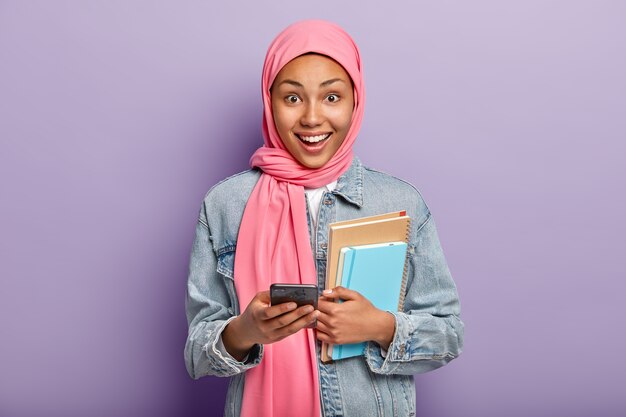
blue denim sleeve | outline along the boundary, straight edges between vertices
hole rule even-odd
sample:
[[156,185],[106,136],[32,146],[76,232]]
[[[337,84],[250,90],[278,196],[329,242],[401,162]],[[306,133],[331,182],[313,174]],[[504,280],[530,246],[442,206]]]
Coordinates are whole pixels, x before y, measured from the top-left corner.
[[365,357],[369,367],[373,372],[381,374],[413,374],[426,372],[441,367],[457,357],[462,351],[464,326],[460,318],[460,305],[455,285],[448,268],[439,240],[434,221],[429,213],[426,219],[418,228],[415,247],[410,249],[408,269],[408,285],[403,312],[394,312],[395,320],[395,335],[384,357],[377,342],[369,342],[366,349]]
[[235,318],[234,308],[231,304],[230,298],[223,278],[217,271],[217,259],[211,243],[209,227],[206,218],[206,213],[204,205],[201,210],[190,258],[186,300],[186,312],[189,330],[184,353],[186,367],[190,376],[195,379],[208,375],[221,376],[233,376],[259,364],[262,357],[263,349],[262,345],[255,345],[251,350],[245,362],[240,362],[236,360],[226,352],[221,341],[221,333],[231,319]]

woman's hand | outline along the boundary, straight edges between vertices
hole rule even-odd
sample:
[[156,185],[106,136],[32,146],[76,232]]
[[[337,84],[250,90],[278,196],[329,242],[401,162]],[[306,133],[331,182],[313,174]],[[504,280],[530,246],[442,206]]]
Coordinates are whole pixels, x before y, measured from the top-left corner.
[[319,312],[314,310],[313,306],[309,305],[297,308],[297,304],[292,302],[271,306],[269,291],[264,291],[256,294],[243,313],[228,324],[222,334],[222,340],[227,351],[237,360],[241,361],[255,344],[271,344],[297,332],[315,321]]
[[[325,290],[318,302],[319,315],[317,325],[317,338],[324,342],[335,344],[357,343],[372,340],[379,344],[383,349],[387,349],[393,338],[395,330],[395,318],[391,313],[377,309],[371,302],[357,292],[343,287],[337,287],[331,290]],[[345,301],[341,303],[331,301],[339,299]]]

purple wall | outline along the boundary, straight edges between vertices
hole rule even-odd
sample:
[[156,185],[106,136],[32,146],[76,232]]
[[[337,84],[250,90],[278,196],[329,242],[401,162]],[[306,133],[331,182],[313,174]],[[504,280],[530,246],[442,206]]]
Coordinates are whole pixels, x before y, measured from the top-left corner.
[[83,1],[0,1],[0,416],[40,416],[221,416],[226,381],[214,378],[192,381],[185,372],[182,354],[186,333],[183,302],[188,258],[200,202],[207,189],[219,179],[246,168],[249,155],[260,143],[260,73],[265,50],[274,35],[288,23],[306,17],[326,18],[342,24],[360,44],[365,63],[368,98],[365,120],[356,150],[365,163],[407,179],[419,187],[435,215],[446,254],[460,292],[467,342],[463,356],[442,370],[417,376],[418,415],[430,417],[551,416],[626,416],[624,347],[626,168],[626,3],[617,0],[388,2],[372,1],[261,2]]

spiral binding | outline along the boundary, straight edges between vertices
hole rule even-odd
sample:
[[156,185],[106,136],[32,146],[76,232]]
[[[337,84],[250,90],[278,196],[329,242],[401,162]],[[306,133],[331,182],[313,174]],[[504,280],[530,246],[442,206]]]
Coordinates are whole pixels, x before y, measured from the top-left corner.
[[405,256],[405,260],[401,285],[400,295],[398,305],[398,311],[401,312],[404,310],[404,304],[406,293],[408,281],[408,275],[409,253],[409,243],[410,237],[411,219],[409,219],[407,223],[407,228],[405,240],[407,244],[407,250]]

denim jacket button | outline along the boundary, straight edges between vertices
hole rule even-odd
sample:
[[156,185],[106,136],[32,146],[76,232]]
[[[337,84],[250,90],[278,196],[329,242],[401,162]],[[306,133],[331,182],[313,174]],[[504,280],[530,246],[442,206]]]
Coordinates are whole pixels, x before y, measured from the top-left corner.
[[320,247],[322,250],[326,250],[327,248],[327,243],[322,243],[321,242]]

